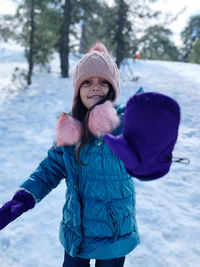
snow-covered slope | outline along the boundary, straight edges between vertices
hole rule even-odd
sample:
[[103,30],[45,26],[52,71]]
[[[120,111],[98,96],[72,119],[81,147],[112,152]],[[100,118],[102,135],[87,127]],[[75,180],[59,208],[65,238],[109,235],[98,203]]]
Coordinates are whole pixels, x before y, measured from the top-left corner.
[[[182,114],[178,141],[175,148],[174,156],[183,157],[188,157],[191,161],[190,165],[173,164],[170,172],[163,178],[154,182],[144,183],[135,180],[137,199],[137,218],[140,235],[141,244],[126,257],[125,267],[188,267],[199,266],[200,258],[200,200],[199,183],[200,169],[199,164],[200,152],[200,118],[199,114],[200,102],[200,65],[172,62],[150,61],[138,61],[134,64],[129,59],[129,68],[125,66],[121,68],[121,94],[118,102],[124,105],[130,96],[134,94],[139,87],[143,86],[146,92],[154,91],[166,94],[176,99],[181,106]],[[1,43],[0,48],[0,206],[11,198],[17,188],[30,174],[44,157],[54,138],[54,128],[57,117],[62,111],[70,111],[73,93],[72,86],[72,72],[77,59],[71,55],[70,62],[70,79],[60,79],[58,55],[52,62],[52,73],[48,74],[38,68],[35,72],[32,85],[28,90],[20,91],[15,90],[15,85],[10,82],[15,67],[25,68],[26,64],[22,48],[13,44],[9,45]],[[33,209],[13,222],[0,232],[0,267],[49,267],[62,266],[64,252],[58,238],[59,223],[62,216],[62,208],[64,201],[65,183],[61,181],[61,184]],[[129,69],[141,78],[136,82],[131,81],[132,75]],[[94,267],[94,259],[90,263]]]

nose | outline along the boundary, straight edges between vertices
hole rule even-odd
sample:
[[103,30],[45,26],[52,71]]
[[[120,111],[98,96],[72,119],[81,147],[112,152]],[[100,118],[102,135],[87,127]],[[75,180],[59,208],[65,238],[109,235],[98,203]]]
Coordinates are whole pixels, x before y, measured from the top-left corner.
[[92,89],[92,91],[100,91],[101,89],[100,85],[98,84],[93,84]]

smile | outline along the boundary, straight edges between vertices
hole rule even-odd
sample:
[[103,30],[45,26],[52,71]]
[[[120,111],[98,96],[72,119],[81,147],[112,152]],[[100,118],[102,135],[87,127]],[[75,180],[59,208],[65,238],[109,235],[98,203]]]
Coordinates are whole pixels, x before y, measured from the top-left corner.
[[92,99],[90,98],[94,99],[98,99],[104,97],[99,95],[98,95],[94,95],[89,97],[88,98]]

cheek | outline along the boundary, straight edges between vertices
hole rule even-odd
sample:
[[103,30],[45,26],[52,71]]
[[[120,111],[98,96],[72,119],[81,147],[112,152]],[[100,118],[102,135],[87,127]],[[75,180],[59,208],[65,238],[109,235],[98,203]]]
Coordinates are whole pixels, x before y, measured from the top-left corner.
[[105,87],[107,88],[103,88],[103,93],[104,91],[105,97],[107,95],[109,91],[109,87]]
[[88,109],[89,109],[91,105],[90,106],[90,102],[87,97],[88,93],[88,92],[87,88],[84,88],[80,89],[80,98],[82,102],[83,105]]
[[84,89],[86,88],[80,88],[80,96],[81,100],[84,100],[87,96],[87,90]]

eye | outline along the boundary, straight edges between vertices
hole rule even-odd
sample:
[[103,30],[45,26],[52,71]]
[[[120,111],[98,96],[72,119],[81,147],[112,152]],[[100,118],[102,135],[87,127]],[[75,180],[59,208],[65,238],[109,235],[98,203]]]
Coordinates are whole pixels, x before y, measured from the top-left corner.
[[90,83],[90,81],[89,80],[85,80],[82,84],[83,85],[89,85]]
[[103,80],[102,83],[102,85],[107,86],[109,85],[109,82],[105,80]]

